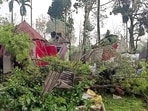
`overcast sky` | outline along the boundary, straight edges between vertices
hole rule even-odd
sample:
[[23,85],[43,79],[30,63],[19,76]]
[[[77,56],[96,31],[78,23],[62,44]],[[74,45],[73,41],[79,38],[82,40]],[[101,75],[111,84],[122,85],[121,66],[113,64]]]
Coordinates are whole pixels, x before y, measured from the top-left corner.
[[[39,16],[43,15],[48,17],[47,13],[48,9],[51,4],[52,0],[32,0],[33,4],[32,9],[33,7],[33,21],[35,21]],[[0,14],[0,15],[5,16],[10,18],[9,7],[8,9],[8,4],[9,3],[5,2],[1,5]],[[17,3],[15,1],[14,7],[14,11],[15,15],[17,13],[16,17],[14,18],[18,20],[16,21],[22,21],[18,19],[22,19],[20,17],[19,11],[19,7]],[[111,16],[109,20],[106,20],[106,22],[110,22],[106,24],[111,24],[113,25],[115,21],[116,21],[117,23],[117,20],[120,21],[119,19],[117,19],[115,20],[114,17],[115,16]],[[76,17],[75,22],[76,20],[77,24],[80,24],[82,17],[81,13],[79,12],[80,14],[79,15],[75,15]],[[27,12],[26,20],[29,22],[30,22],[29,18],[30,14],[30,10],[28,7]],[[107,2],[109,0],[101,0],[101,4],[103,4]],[[72,0],[74,1],[76,0]]]
[[[36,18],[37,18],[41,15],[49,16],[47,14],[48,8],[50,5],[52,1],[53,0],[44,0],[46,1],[42,0],[32,0],[33,4],[32,9],[33,7],[33,19],[35,22]],[[9,16],[10,16],[8,5],[8,2],[4,2],[1,6],[0,13],[0,15],[8,17]],[[20,16],[19,7],[17,3],[15,1],[14,8],[14,14],[18,13],[17,14],[16,16],[18,17],[14,18],[19,20],[16,21],[21,21],[19,19],[21,19],[19,16]],[[26,18],[28,22],[30,18],[29,19],[30,14],[30,10],[28,7],[27,11],[27,15]]]
[[[33,7],[33,21],[35,24],[35,20],[40,16],[43,15],[47,17],[48,18],[50,17],[47,14],[48,9],[52,2],[52,0],[32,0],[33,4],[32,9]],[[111,30],[113,33],[113,31],[118,29],[118,30],[120,29],[122,24],[121,23],[121,18],[117,16],[112,15],[113,16],[110,16],[108,20],[107,18],[104,22],[106,27],[102,28],[101,31],[102,34],[106,32],[107,29]],[[77,29],[76,37],[77,36],[79,36],[80,30],[83,30],[79,27],[82,26],[83,26],[83,19],[84,17],[80,11],[78,15],[74,14],[75,29]],[[8,6],[8,2],[4,2],[1,6],[0,13],[0,15],[4,16],[9,17],[10,20],[10,15]],[[14,18],[17,22],[15,23],[19,24],[21,20],[20,14],[19,11],[19,7],[17,3],[15,3],[14,6],[14,13],[15,17]],[[28,7],[27,11],[27,15],[25,19],[29,24],[30,22],[30,10]],[[103,4],[107,2],[108,1],[110,0],[101,0],[101,4]],[[109,10],[109,5],[108,8]],[[17,16],[16,14],[17,12]],[[108,12],[109,14],[109,11]]]

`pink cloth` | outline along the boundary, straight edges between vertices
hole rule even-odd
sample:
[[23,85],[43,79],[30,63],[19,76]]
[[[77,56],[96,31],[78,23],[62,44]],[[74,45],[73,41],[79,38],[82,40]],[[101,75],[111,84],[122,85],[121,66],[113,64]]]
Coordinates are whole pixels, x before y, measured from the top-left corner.
[[68,49],[66,45],[63,45],[60,50],[60,54],[59,52],[61,59],[65,59],[65,56]]
[[106,61],[109,60],[113,57],[115,57],[116,50],[118,46],[118,44],[116,43],[112,45],[112,49],[103,49],[102,58],[102,60]]

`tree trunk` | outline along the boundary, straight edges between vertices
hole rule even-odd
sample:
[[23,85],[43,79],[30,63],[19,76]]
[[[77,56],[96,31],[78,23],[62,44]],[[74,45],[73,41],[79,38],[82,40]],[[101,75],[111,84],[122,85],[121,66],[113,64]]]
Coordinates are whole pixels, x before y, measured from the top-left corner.
[[148,62],[148,32],[147,34],[147,49],[146,47],[147,51],[146,58],[146,62]]
[[21,22],[23,22],[23,16],[21,16]]
[[30,1],[31,3],[31,10],[30,15],[31,25],[32,27],[32,0]]
[[55,32],[56,30],[56,17],[55,19]]
[[125,26],[125,41],[127,46],[126,47],[126,51],[130,50],[129,49],[128,36],[128,25],[126,21]]
[[[89,15],[93,5],[95,2],[95,0],[93,0],[91,4],[89,4],[89,2],[86,1],[86,4],[84,8],[85,14],[84,14],[84,29],[83,29],[83,42],[82,42],[82,50],[84,51],[82,53],[83,55],[82,61],[84,63],[86,62],[86,56],[85,55],[86,55],[86,41],[87,41],[87,34],[89,33],[87,32],[87,27],[86,27],[88,22],[88,19],[89,19]],[[89,4],[89,5],[88,4]]]
[[128,25],[126,21],[126,41],[128,44]]
[[82,62],[85,63],[87,61],[85,59],[87,58],[84,56],[86,53],[86,35],[87,37],[86,32],[87,34],[86,26],[88,17],[87,16],[88,11],[87,8],[87,4],[84,9],[85,10],[84,19],[84,23],[83,36],[82,49],[83,52],[82,53],[83,59],[82,57]]
[[134,31],[134,21],[132,15],[130,18],[130,22],[129,35],[130,33],[129,38],[130,36],[129,41],[129,47],[130,45],[129,49],[130,47],[130,53],[134,53],[135,51],[134,37],[134,33],[133,35]]
[[11,17],[11,22],[13,25],[13,10],[12,8]]
[[66,25],[67,12],[65,12],[65,20],[64,18],[65,26],[65,31],[64,29],[65,33],[64,31],[65,34],[65,38],[67,34]]
[[100,0],[98,0],[97,9],[97,42],[101,41],[100,40]]

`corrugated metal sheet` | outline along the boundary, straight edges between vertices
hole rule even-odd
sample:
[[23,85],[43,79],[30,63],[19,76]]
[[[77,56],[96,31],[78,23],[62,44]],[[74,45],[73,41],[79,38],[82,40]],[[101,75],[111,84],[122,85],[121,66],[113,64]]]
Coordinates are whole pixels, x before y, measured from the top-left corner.
[[23,21],[23,22],[16,26],[16,32],[23,32],[29,34],[29,35],[32,39],[33,40],[46,40],[34,29],[25,21]]

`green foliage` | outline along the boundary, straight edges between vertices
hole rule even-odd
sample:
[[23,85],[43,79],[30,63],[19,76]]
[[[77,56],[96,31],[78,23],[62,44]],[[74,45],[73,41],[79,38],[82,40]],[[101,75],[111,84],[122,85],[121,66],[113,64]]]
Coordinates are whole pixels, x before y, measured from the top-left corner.
[[76,62],[64,61],[57,58],[59,57],[48,57],[43,59],[49,63],[49,68],[52,70],[59,71],[57,72],[62,72],[64,70],[68,70],[73,72],[78,75],[82,75],[80,74],[85,75],[90,74],[91,70],[90,72],[89,65],[87,64],[82,64],[82,62]]
[[136,94],[140,94],[142,92],[146,92],[144,93],[148,94],[148,72],[147,74],[148,71],[147,66],[148,68],[148,64],[146,63],[141,63],[142,65],[142,73],[140,74],[138,74],[129,78],[128,78],[123,82],[122,86],[128,91]]
[[[58,19],[62,19],[63,17],[63,13],[64,9],[63,2],[62,0],[53,0],[52,4],[49,8],[48,10],[48,14],[49,14],[51,18]],[[57,9],[57,7],[58,7],[58,8]]]
[[29,53],[31,44],[31,41],[27,35],[22,33],[15,33],[15,27],[11,25],[5,25],[1,27],[0,28],[0,44],[4,45],[4,46],[6,50],[6,51],[10,52],[13,56],[16,56],[17,60],[20,61],[21,61],[29,57]]
[[[56,20],[56,23],[58,27],[56,27],[56,31],[59,32],[64,33],[65,29],[64,24],[65,23],[59,20]],[[55,22],[50,20],[47,22],[47,27],[46,32],[50,33],[54,31],[55,31]]]
[[[137,48],[137,43],[139,41],[138,37],[140,37],[144,35],[146,30],[147,30],[148,26],[148,22],[147,15],[148,15],[147,11],[147,7],[148,6],[144,5],[148,3],[147,1],[143,2],[145,1],[137,1],[125,0],[119,1],[121,0],[115,2],[118,2],[115,4],[112,12],[115,14],[120,14],[122,15],[122,19],[123,23],[127,23],[126,24],[129,22],[130,26],[125,28],[127,28],[129,32],[130,38],[129,45],[130,43],[130,49],[131,53],[135,52],[135,51]],[[136,40],[137,42],[135,42]]]
[[42,83],[42,75],[40,73],[36,73],[39,72],[34,68],[26,69],[26,71],[21,70],[19,69],[15,69],[8,78],[7,81],[8,82],[3,83],[3,85],[4,86],[0,87],[1,90],[0,91],[1,94],[0,97],[1,99],[0,98],[1,107],[0,105],[1,111],[3,107],[3,109],[20,110],[25,111],[27,110],[37,103],[38,103],[38,99],[40,98],[40,94]]
[[57,110],[64,111],[75,110],[76,106],[79,105],[79,104],[82,99],[83,88],[87,85],[88,86],[92,85],[91,84],[91,82],[87,80],[82,81],[77,84],[75,84],[73,88],[68,90],[60,89],[55,89],[51,94],[47,93],[43,96],[41,96],[42,88],[43,83],[45,79],[46,73],[40,73],[39,69],[36,67],[29,67],[24,71],[17,69],[13,70],[13,71],[8,78],[6,82],[3,83],[0,87],[0,110],[11,110],[15,111],[19,110],[26,111],[53,111]]
[[[10,2],[9,3],[9,12],[12,12],[14,7],[14,2],[17,2],[19,5],[19,0],[10,0]],[[8,1],[9,1],[9,0],[6,0]]]
[[0,0],[0,4],[4,3],[3,2],[3,0]]
[[[82,81],[75,83],[73,87],[74,88],[65,90],[66,89],[54,89],[52,93],[46,93],[45,95],[41,96],[42,88],[45,78],[50,70],[52,70],[60,72],[63,70],[71,70],[73,71],[80,67],[81,63],[79,63],[79,67],[75,66],[76,64],[67,61],[63,61],[56,58],[48,57],[50,58],[44,58],[50,63],[49,67],[42,68],[42,72],[38,67],[32,66],[31,64],[27,64],[30,65],[24,69],[26,70],[16,69],[14,69],[10,74],[6,80],[0,87],[0,110],[11,110],[15,111],[19,110],[24,111],[56,111],[54,110],[63,111],[75,111],[76,106],[82,101],[82,98],[83,88],[89,86],[93,83],[89,80],[86,80],[85,77]],[[86,71],[87,65],[85,65],[84,72]],[[82,73],[83,72],[83,68],[81,68]]]
[[110,34],[106,36],[104,36],[106,37],[100,40],[100,45],[103,46],[111,45],[118,42],[118,36],[116,35]]
[[130,77],[134,74],[135,74],[136,71],[134,63],[129,59],[131,58],[125,57],[121,57],[121,55],[117,55],[119,56],[115,59],[115,64],[112,64],[117,66],[117,74],[120,76],[126,77]]
[[[129,58],[125,57],[121,57],[121,55],[119,55],[115,58],[114,62],[102,64],[98,64],[96,65],[100,67],[97,67],[97,71],[98,73],[102,72],[107,69],[110,70],[114,69],[116,72],[116,74],[115,75],[111,75],[112,84],[113,84],[117,85],[115,84],[121,85],[121,86],[125,91],[126,92],[130,94],[141,94],[139,93],[143,92],[147,94],[148,94],[148,70],[147,66],[148,68],[148,63],[145,62],[141,62],[140,64],[142,67],[142,73],[140,74],[137,73],[137,66],[135,61],[135,63],[130,60]],[[105,80],[100,77],[101,79],[98,80],[98,83],[103,81],[101,80]]]
[[86,74],[86,75],[91,73],[90,68],[89,70],[89,65],[87,64],[82,64],[84,65],[80,64],[77,70],[77,74],[79,75],[80,74]]
[[27,7],[32,8],[30,4],[30,0],[19,0],[20,4],[20,15],[22,16],[26,16],[27,11],[26,6],[29,6]]
[[93,25],[90,21],[91,20],[87,20],[86,26],[86,30],[89,32],[93,31],[95,27]]
[[[88,81],[87,82],[81,81],[83,82],[80,82],[71,89],[69,90],[62,89],[58,89],[54,91],[54,94],[57,98],[59,96],[65,98],[65,103],[66,109],[72,110],[73,109],[74,110],[76,106],[80,105],[80,103],[82,100],[82,95],[84,91],[84,89],[83,88],[87,85],[85,84],[89,84],[90,85]],[[70,104],[67,104],[68,103]]]
[[104,66],[100,67],[100,72],[105,69],[111,69],[115,68],[116,72],[116,75],[112,77],[112,80],[116,83],[118,79],[118,84],[120,84],[125,91],[130,93],[141,94],[139,93],[144,92],[148,94],[148,73],[147,73],[148,71],[147,66],[148,68],[148,64],[144,62],[141,62],[140,64],[142,67],[142,72],[143,73],[139,74],[135,71],[137,71],[137,66],[135,61],[135,63],[130,60],[130,59],[126,57],[122,57],[119,55],[115,60],[114,62],[110,64],[111,63],[107,64],[107,62]]

